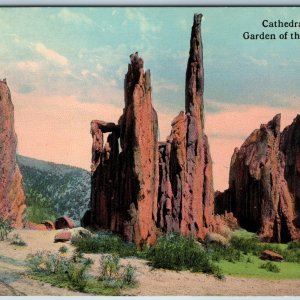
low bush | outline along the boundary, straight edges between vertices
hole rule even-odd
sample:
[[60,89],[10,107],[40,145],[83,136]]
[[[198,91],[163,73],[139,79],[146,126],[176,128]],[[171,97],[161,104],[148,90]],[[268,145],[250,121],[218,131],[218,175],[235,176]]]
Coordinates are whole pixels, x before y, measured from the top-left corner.
[[296,240],[298,241],[293,241],[288,243],[288,248],[286,249],[291,250],[297,249],[300,250],[300,240]]
[[13,229],[9,221],[5,220],[0,218],[0,241],[2,241],[6,239],[7,239],[8,235]]
[[240,250],[244,254],[248,254],[253,253],[251,254],[259,255],[262,251],[263,248],[258,239],[259,238],[253,237],[245,237],[233,236],[230,241],[231,246],[235,249]]
[[123,285],[131,287],[135,286],[137,282],[136,269],[129,264],[124,268],[124,269],[122,277]]
[[215,245],[223,246],[227,246],[229,241],[227,241],[229,240],[220,234],[216,233],[207,233],[205,239],[205,244],[210,245],[210,244]]
[[33,254],[29,255],[27,259],[29,269],[28,273],[34,277],[36,277],[39,279],[46,279],[46,281],[56,285],[66,287],[73,290],[84,291],[87,284],[87,271],[92,264],[92,260],[84,258],[81,254],[76,253],[70,258],[63,257],[56,253],[52,253],[47,251],[43,251]]
[[63,254],[68,252],[68,247],[64,245],[60,247],[58,251],[59,251],[59,253]]
[[11,240],[10,244],[18,246],[27,246],[27,243],[21,238],[19,234],[14,234]]
[[227,247],[219,245],[213,244],[215,245],[208,245],[206,246],[207,250],[211,257],[213,261],[217,261],[218,262],[221,260],[226,260],[233,263],[241,260],[242,259],[242,255],[241,251],[229,245]]
[[265,269],[270,272],[277,273],[281,272],[280,271],[280,268],[275,264],[271,262],[267,262],[263,264],[260,267],[260,268]]
[[122,288],[130,286],[132,287],[137,283],[136,278],[136,274],[135,269],[130,264],[125,266],[122,272],[120,262],[120,257],[117,255],[106,254],[101,257],[100,262],[100,275],[98,279],[100,281],[106,286],[111,287]]
[[44,251],[29,255],[27,259],[28,273],[32,278],[53,284],[53,285],[83,292],[92,293],[99,295],[120,295],[120,289],[135,285],[135,269],[129,265],[125,267],[123,272],[120,271],[120,260],[119,256],[113,255],[107,255],[101,258],[100,267],[101,265],[101,271],[98,277],[94,277],[88,274],[88,271],[93,263],[91,259],[85,258],[81,252],[75,252],[72,256],[68,258],[59,253],[53,253],[45,251]]
[[253,263],[253,258],[251,256],[247,256],[246,261],[248,263]]
[[100,264],[100,278],[103,280],[109,280],[117,278],[119,274],[120,266],[120,258],[118,255],[112,254],[114,255],[109,254],[108,255],[104,255],[101,257]]
[[231,246],[235,249],[242,251],[245,255],[250,254],[255,255],[259,257],[264,250],[271,250],[282,255],[285,261],[289,262],[293,262],[300,263],[300,242],[298,241],[290,242],[286,248],[279,244],[261,243],[258,238],[253,236],[249,237],[233,236],[230,242]]
[[300,263],[300,249],[294,248],[288,248],[288,249],[284,251],[281,253],[284,257],[284,260],[287,262],[291,262]]
[[190,237],[185,237],[181,235],[176,233],[172,233],[159,238],[154,246],[148,250],[147,257],[150,261],[151,265],[156,268],[162,268],[174,270],[189,270],[193,272],[201,272],[213,274],[219,278],[223,277],[222,273],[220,269],[211,259],[209,255],[205,250],[202,245],[197,242],[194,238]]
[[132,256],[136,254],[136,247],[132,244],[127,243],[122,240],[120,236],[113,234],[104,232],[106,233],[99,233],[93,236],[82,237],[78,235],[74,237],[71,241],[73,245],[78,249],[76,250],[85,253],[110,253],[117,254],[121,257]]

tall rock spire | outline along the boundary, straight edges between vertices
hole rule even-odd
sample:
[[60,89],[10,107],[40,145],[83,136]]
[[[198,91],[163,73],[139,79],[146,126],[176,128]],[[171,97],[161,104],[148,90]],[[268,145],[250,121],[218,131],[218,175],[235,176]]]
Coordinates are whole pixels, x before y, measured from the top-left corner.
[[184,234],[191,234],[203,239],[208,231],[212,230],[214,222],[213,211],[214,213],[214,205],[212,171],[212,164],[207,137],[204,133],[203,102],[204,81],[203,66],[203,54],[201,34],[201,24],[202,14],[195,14],[192,28],[190,44],[190,53],[187,65],[186,75],[185,100],[185,112],[180,112],[178,116],[172,121],[172,131],[166,142],[160,145],[160,172],[161,176],[160,180],[158,222],[160,228],[167,232],[178,231]]
[[[91,213],[86,215],[90,220],[84,220],[85,224],[91,222],[91,225],[121,233],[127,240],[138,245],[155,243],[156,237],[157,200],[158,186],[158,143],[157,139],[158,129],[157,115],[152,105],[150,71],[144,71],[143,60],[136,52],[130,56],[131,61],[124,82],[125,107],[117,125],[113,123],[95,120],[91,124],[91,133],[93,138],[92,155],[92,184]],[[103,142],[103,133],[110,132],[106,143]]]
[[187,65],[186,75],[185,98],[185,103],[186,113],[189,113],[201,121],[201,127],[204,128],[204,119],[203,121],[204,111],[203,97],[204,89],[204,79],[203,56],[203,50],[201,32],[201,28],[202,14],[194,14],[194,21],[191,32],[190,45],[189,57]]
[[26,208],[26,201],[22,181],[22,176],[16,161],[17,137],[14,128],[14,109],[12,104],[10,91],[5,80],[0,82],[0,218],[10,221],[15,228],[22,228],[24,224],[24,220]]

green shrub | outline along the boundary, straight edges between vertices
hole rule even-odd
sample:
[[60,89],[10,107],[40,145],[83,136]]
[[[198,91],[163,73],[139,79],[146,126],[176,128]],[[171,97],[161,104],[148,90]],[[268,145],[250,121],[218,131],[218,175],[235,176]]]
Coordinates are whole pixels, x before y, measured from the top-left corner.
[[63,254],[68,252],[68,247],[64,245],[60,247],[58,251],[59,251],[59,253]]
[[246,262],[249,263],[253,263],[253,258],[251,256],[247,256]]
[[288,248],[286,249],[291,250],[297,249],[300,250],[300,240],[296,240],[298,241],[293,241],[288,243]]
[[108,280],[117,278],[119,273],[120,267],[120,258],[118,255],[112,254],[114,255],[108,254],[107,255],[103,255],[101,258],[100,265],[100,278],[105,279],[103,280]]
[[260,267],[260,268],[265,269],[270,272],[277,273],[281,272],[280,271],[280,268],[275,264],[271,262],[267,262],[263,264]]
[[163,236],[158,239],[156,244],[148,250],[147,257],[150,261],[152,266],[156,268],[162,268],[174,270],[190,270],[193,272],[201,272],[208,273],[212,274],[221,273],[221,271],[211,260],[209,255],[199,243],[195,241],[195,239],[191,237],[185,237],[176,233],[173,233]]
[[21,238],[19,234],[14,234],[13,236],[10,244],[18,246],[27,246],[27,243]]
[[89,259],[84,258],[81,254],[76,253],[70,258],[63,257],[57,253],[53,253],[46,251],[42,251],[28,256],[27,259],[29,271],[29,274],[36,275],[40,278],[47,278],[50,280],[49,274],[52,276],[51,283],[55,283],[55,279],[56,280],[65,286],[74,290],[84,291],[85,287],[87,283],[87,271],[90,267],[93,262]]
[[38,223],[40,223],[46,220],[49,220],[54,221],[58,216],[56,211],[54,202],[50,199],[33,190],[34,189],[30,189],[26,195],[28,204],[27,213],[27,218],[29,222]]
[[236,249],[230,245],[226,246],[223,246],[219,244],[211,244],[206,246],[207,251],[211,257],[213,261],[217,261],[218,262],[221,260],[226,260],[230,262],[234,262],[239,261],[242,259],[242,254],[240,250]]
[[106,286],[109,287],[121,288],[130,286],[132,287],[137,283],[136,278],[135,268],[133,268],[130,264],[125,266],[123,272],[121,272],[120,259],[119,255],[111,254],[106,254],[101,257],[100,262],[100,275],[98,279],[100,281]]
[[132,286],[136,283],[135,278],[135,270],[129,265],[125,267],[123,273],[120,272],[120,258],[116,255],[107,255],[102,258],[100,262],[101,268],[101,272],[98,278],[92,276],[87,273],[93,263],[92,259],[85,258],[81,252],[75,252],[72,256],[68,258],[58,253],[52,253],[48,251],[41,251],[34,254],[30,254],[27,258],[28,274],[32,277],[39,280],[53,284],[53,285],[83,292],[92,293],[99,295],[120,295],[120,289]]
[[285,261],[289,262],[293,262],[300,263],[300,242],[298,241],[290,242],[285,250],[280,244],[262,243],[255,237],[233,236],[230,242],[231,246],[236,249],[241,251],[245,254],[252,254],[258,256],[265,250],[271,250],[282,255]]
[[7,239],[8,235],[13,229],[9,221],[5,220],[0,218],[0,241],[2,241],[6,239]]
[[245,254],[249,254],[251,253],[256,255],[260,255],[260,253],[264,250],[262,245],[260,244],[259,240],[255,237],[245,237],[233,236],[230,241],[231,246],[236,249],[241,251]]
[[131,286],[129,287],[135,286],[137,282],[136,275],[136,269],[129,264],[125,267],[122,277],[123,285],[126,286]]
[[284,251],[281,253],[284,257],[284,260],[287,262],[291,262],[300,263],[300,249],[294,248],[288,248],[288,249]]
[[85,288],[87,284],[87,271],[93,263],[92,260],[83,258],[84,257],[79,257],[75,255],[72,258],[73,263],[69,263],[68,269],[64,271],[67,275],[68,279],[74,287],[80,291],[84,291]]
[[136,247],[132,244],[127,243],[122,240],[120,236],[113,234],[104,232],[106,233],[98,233],[97,235],[84,237],[76,236],[71,240],[72,244],[76,247],[78,251],[85,253],[110,253],[117,254],[122,257],[131,256],[136,255]]

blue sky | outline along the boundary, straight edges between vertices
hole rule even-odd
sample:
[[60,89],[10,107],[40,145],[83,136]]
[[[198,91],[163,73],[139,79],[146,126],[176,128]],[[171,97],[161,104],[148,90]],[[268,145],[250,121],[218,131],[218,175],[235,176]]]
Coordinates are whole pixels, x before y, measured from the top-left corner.
[[[224,176],[215,180],[217,187],[224,188],[228,179],[223,178],[227,172],[233,147],[239,145],[261,123],[267,122],[274,112],[283,112],[283,121],[288,124],[299,110],[300,88],[299,82],[300,60],[300,40],[245,40],[241,37],[244,32],[257,33],[264,31],[268,33],[300,32],[300,28],[262,28],[262,20],[300,21],[300,8],[203,8],[199,7],[179,8],[75,8],[0,8],[0,21],[2,41],[0,48],[0,77],[6,77],[12,91],[16,117],[16,127],[19,138],[19,152],[26,155],[88,168],[90,152],[89,122],[91,117],[116,122],[123,108],[123,81],[131,53],[137,51],[144,59],[146,68],[151,69],[154,106],[160,114],[161,140],[168,134],[170,121],[179,111],[184,109],[184,89],[186,65],[188,56],[190,32],[194,12],[203,12],[202,31],[204,54],[206,127],[214,155],[215,173]],[[76,135],[84,122],[85,143],[71,142],[67,151],[65,135]],[[46,133],[35,148],[27,140],[38,139],[38,127]],[[53,125],[54,120],[64,125],[65,133],[59,138],[60,131]],[[217,158],[221,147],[229,147],[224,158]],[[229,117],[233,112],[237,113],[236,119],[246,123],[233,123],[234,117]],[[60,152],[60,156],[50,155],[56,151]],[[53,138],[57,138],[57,143],[53,145]],[[245,120],[249,113],[255,114]],[[74,150],[82,147],[81,153]],[[215,125],[222,122],[225,126]],[[53,148],[51,152],[44,150]]]

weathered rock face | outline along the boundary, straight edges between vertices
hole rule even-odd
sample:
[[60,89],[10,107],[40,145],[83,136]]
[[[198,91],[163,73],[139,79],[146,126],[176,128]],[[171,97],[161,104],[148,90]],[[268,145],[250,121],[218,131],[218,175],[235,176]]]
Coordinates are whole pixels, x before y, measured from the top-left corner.
[[144,72],[143,65],[143,60],[136,54],[131,56],[131,60],[125,80],[125,107],[124,112],[119,121],[120,133],[120,139],[122,151],[122,159],[120,165],[121,175],[121,185],[119,191],[119,199],[121,205],[129,210],[126,214],[122,216],[124,234],[127,239],[137,243],[144,242],[153,243],[156,238],[156,229],[155,225],[157,212],[158,174],[158,123],[157,114],[152,105],[151,92],[150,70]]
[[[117,125],[100,121],[91,121],[91,132],[93,136],[92,161],[92,193],[91,224],[103,228],[107,228],[120,233],[129,241],[134,242],[139,245],[144,244],[153,244],[156,238],[156,230],[158,179],[158,147],[157,136],[158,126],[157,115],[152,105],[151,92],[150,71],[144,72],[142,58],[137,54],[131,55],[131,59],[125,79],[125,106],[124,111]],[[103,147],[103,132],[111,132],[106,143]],[[119,154],[119,143],[122,151]]]
[[204,111],[203,102],[203,91],[204,87],[203,68],[203,59],[201,33],[200,29],[202,14],[195,14],[190,43],[190,54],[187,66],[186,77],[186,96],[185,103],[186,111],[181,113],[173,120],[171,133],[166,143],[162,143],[159,148],[160,156],[160,181],[158,211],[158,225],[165,232],[178,231],[184,234],[191,234],[203,239],[208,231],[212,230],[214,221],[213,215],[214,211],[213,183],[212,178],[212,165],[207,138],[204,133],[204,126],[203,115]]
[[[268,241],[285,242],[299,238],[297,230],[294,225],[295,218],[293,197],[290,194],[287,183],[284,177],[284,157],[279,149],[280,139],[280,115],[276,115],[268,124],[261,125],[260,129],[253,131],[243,144],[240,149],[236,148],[232,157],[231,161],[229,181],[229,189],[223,196],[223,201],[226,200],[226,203],[223,202],[223,209],[233,212],[242,227],[251,231],[257,231],[263,240]],[[222,201],[222,194],[219,194],[218,206],[220,207],[219,201]]]
[[13,226],[16,228],[21,228],[24,224],[24,219],[26,208],[26,202],[25,195],[22,183],[22,176],[16,161],[16,157],[17,137],[14,128],[14,111],[11,99],[10,91],[5,81],[0,81],[0,218],[11,221]]
[[[122,115],[117,125],[100,121],[92,121],[91,132],[93,137],[92,180],[92,203],[91,212],[86,214],[83,223],[89,226],[89,218],[92,224],[121,233],[129,241],[133,241],[137,244],[151,244],[155,241],[158,228],[163,232],[180,232],[186,235],[191,234],[203,240],[207,232],[213,230],[214,222],[213,212],[214,208],[212,173],[212,165],[207,138],[204,133],[203,110],[203,59],[200,27],[202,14],[195,14],[190,43],[190,54],[187,66],[186,77],[186,87],[185,112],[181,112],[173,121],[171,133],[166,142],[158,144],[157,137],[158,126],[156,113],[152,106],[150,72],[144,73],[143,61],[137,54],[131,55],[131,60],[125,80],[125,107]],[[105,145],[103,139],[103,132],[111,132]]]
[[300,229],[300,115],[297,115],[292,124],[284,129],[281,135],[280,146],[280,150],[283,151],[285,164],[284,175],[288,185],[289,190],[292,195],[295,202],[295,211],[296,215],[295,224]]

